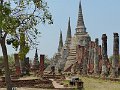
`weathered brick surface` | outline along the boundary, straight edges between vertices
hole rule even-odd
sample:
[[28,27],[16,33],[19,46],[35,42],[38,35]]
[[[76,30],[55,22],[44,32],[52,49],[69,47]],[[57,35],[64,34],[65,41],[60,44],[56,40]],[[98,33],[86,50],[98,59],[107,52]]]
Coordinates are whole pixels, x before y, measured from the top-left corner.
[[43,78],[46,79],[59,79],[64,78],[60,75],[44,75]]
[[40,62],[39,73],[42,75],[44,71],[44,59],[45,55],[40,55]]
[[[53,84],[52,86],[52,81],[48,80],[43,80],[45,81],[37,79],[33,79],[31,80],[12,80],[12,83],[13,87],[23,87],[36,88],[54,88]],[[6,85],[4,81],[0,81],[0,88],[5,88]]]

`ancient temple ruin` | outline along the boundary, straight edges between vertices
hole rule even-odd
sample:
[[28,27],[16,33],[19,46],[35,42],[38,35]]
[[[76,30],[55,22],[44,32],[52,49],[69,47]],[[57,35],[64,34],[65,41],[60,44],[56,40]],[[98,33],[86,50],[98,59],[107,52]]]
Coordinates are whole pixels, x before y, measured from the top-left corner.
[[86,31],[86,28],[84,23],[82,11],[81,3],[80,1],[79,8],[78,19],[77,23],[76,32],[72,38],[71,31],[70,18],[69,16],[68,25],[67,34],[64,46],[63,43],[62,38],[62,34],[60,31],[60,37],[59,42],[58,51],[53,57],[53,61],[52,59],[51,65],[50,64],[46,70],[48,70],[46,71],[50,70],[50,68],[51,66],[55,66],[55,68],[56,70],[61,69],[63,70],[61,71],[69,71],[71,70],[67,70],[75,63],[76,63],[76,46],[79,45],[87,47],[90,40],[90,36],[89,35]]
[[76,48],[78,45],[88,47],[88,44],[91,39],[88,33],[87,31],[86,33],[86,29],[83,18],[82,10],[81,1],[79,5],[78,19],[77,23],[76,32],[72,38],[71,37],[71,42],[69,54],[67,58],[67,61],[64,68],[65,71],[71,71],[71,69],[69,67],[75,66],[74,65],[76,62],[76,51],[77,49]]
[[65,44],[63,44],[62,36],[62,32],[60,32],[60,36],[58,48],[58,52],[53,56],[53,61],[52,59],[51,63],[46,70],[47,71],[51,71],[51,67],[54,66],[55,68],[55,70],[57,73],[60,68],[64,73],[68,72],[73,73],[78,73],[84,75],[90,75],[106,77],[110,76],[111,77],[118,77],[120,74],[120,69],[119,52],[119,35],[118,33],[114,33],[113,48],[113,59],[111,63],[110,61],[107,52],[107,36],[106,34],[102,34],[101,41],[102,41],[102,45],[99,44],[99,39],[97,38],[96,37],[94,41],[91,40],[91,38],[86,30],[86,29],[83,17],[82,8],[81,2],[80,1],[79,6],[78,18],[77,23],[76,32],[72,37],[71,32],[70,19],[69,17],[68,26],[67,35],[66,37]]

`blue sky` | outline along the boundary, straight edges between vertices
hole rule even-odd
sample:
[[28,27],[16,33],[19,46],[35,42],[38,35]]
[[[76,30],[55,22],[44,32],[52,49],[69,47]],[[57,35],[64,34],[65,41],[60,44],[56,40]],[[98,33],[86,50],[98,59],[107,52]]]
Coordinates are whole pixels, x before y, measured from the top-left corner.
[[[87,29],[87,31],[93,40],[98,37],[101,45],[101,37],[103,33],[106,33],[108,37],[108,54],[109,56],[112,55],[113,45],[113,32],[118,32],[120,35],[120,0],[81,0],[82,1],[83,16],[84,16],[85,25]],[[38,53],[47,55],[51,58],[56,51],[57,53],[57,49],[59,40],[59,36],[60,30],[62,31],[63,35],[63,40],[64,42],[66,38],[68,19],[70,16],[71,20],[72,35],[74,35],[77,21],[78,14],[79,0],[46,0],[48,3],[49,9],[53,16],[54,22],[54,24],[52,25],[41,25],[43,24],[38,25],[38,29],[39,29],[41,33],[41,37],[37,40],[40,42],[38,48]],[[28,54],[29,57],[32,58],[34,57],[35,50],[31,50]],[[8,53],[14,53],[14,50],[10,47],[8,47]]]

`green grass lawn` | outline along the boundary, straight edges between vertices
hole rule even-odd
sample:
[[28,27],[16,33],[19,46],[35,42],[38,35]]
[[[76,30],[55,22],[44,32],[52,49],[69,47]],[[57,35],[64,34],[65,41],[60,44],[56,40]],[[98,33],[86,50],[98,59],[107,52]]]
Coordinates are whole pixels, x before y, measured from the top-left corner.
[[[80,77],[80,78],[84,83],[83,87],[84,85],[84,90],[120,90],[120,82],[109,81],[107,80],[97,79],[84,77]],[[63,81],[64,85],[67,84],[69,85],[69,80],[65,80]],[[77,87],[73,87],[75,88]],[[76,90],[77,90],[78,89],[76,89]]]
[[120,82],[107,81],[103,80],[99,79],[101,80],[97,79],[90,78],[84,77],[80,77],[84,83],[84,89],[87,90],[120,90]]
[[64,80],[63,83],[65,84],[69,84],[69,80]]

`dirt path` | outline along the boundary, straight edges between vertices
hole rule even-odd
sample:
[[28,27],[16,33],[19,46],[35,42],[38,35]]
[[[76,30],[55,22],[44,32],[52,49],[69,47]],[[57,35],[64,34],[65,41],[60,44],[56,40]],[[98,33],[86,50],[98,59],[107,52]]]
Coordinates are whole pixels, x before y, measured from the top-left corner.
[[57,88],[65,88],[63,87],[65,86],[61,85],[52,79],[50,79],[52,82],[54,87]]
[[40,79],[37,77],[32,76],[28,76],[26,77],[22,77],[17,80],[24,80],[35,79]]
[[[48,89],[36,88],[17,88],[14,90],[58,90],[56,89]],[[6,88],[0,88],[0,90],[6,90]]]

